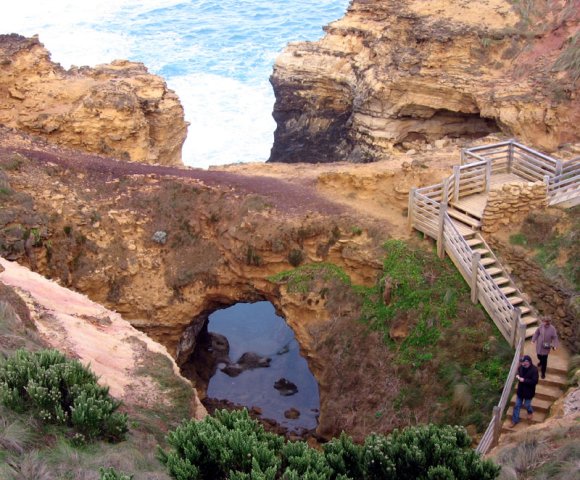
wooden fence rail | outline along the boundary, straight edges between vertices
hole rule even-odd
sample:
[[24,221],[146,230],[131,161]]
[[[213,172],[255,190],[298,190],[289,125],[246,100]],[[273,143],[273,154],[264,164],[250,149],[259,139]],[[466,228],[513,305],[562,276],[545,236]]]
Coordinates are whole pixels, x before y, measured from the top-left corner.
[[512,391],[515,378],[519,364],[519,360],[524,351],[525,335],[525,324],[519,323],[519,339],[516,346],[513,359],[510,368],[498,405],[494,406],[493,411],[492,418],[476,449],[480,454],[485,454],[498,443],[501,430],[501,422],[504,411],[508,403]]
[[455,167],[452,175],[440,183],[425,187],[412,189],[409,195],[409,226],[417,229],[436,240],[438,253],[442,257],[446,252],[471,288],[473,302],[480,301],[504,337],[515,349],[511,366],[498,405],[494,407],[492,419],[476,449],[480,453],[485,453],[497,443],[501,427],[501,420],[509,399],[526,336],[526,326],[520,320],[521,316],[520,309],[513,306],[481,263],[479,254],[474,252],[456,226],[447,212],[447,203],[476,193],[489,191],[492,175],[503,173],[515,174],[528,181],[544,181],[550,205],[580,197],[580,157],[564,162],[552,158],[518,143],[514,139],[499,143],[466,149],[461,152],[461,165]]
[[543,179],[546,185],[549,204],[553,205],[567,201],[580,196],[580,156],[562,164],[561,172],[559,175],[551,177],[546,174]]
[[491,174],[506,173],[511,173],[531,182],[543,181],[547,187],[547,195],[551,206],[571,199],[580,196],[580,158],[575,158],[567,162],[553,158],[519,143],[512,139],[500,143],[475,147],[463,150],[461,156],[461,165],[478,163],[485,160],[491,163]]

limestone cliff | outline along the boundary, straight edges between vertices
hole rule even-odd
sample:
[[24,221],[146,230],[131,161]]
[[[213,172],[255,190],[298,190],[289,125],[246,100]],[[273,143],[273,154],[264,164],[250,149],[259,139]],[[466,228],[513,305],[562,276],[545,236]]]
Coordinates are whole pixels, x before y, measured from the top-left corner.
[[[172,395],[184,395],[184,415],[201,419],[207,414],[190,383],[180,375],[178,368],[166,349],[133,327],[118,314],[92,302],[85,296],[67,289],[13,262],[0,258],[0,298],[5,301],[6,289],[13,290],[12,297],[18,299],[16,303],[25,306],[25,319],[35,332],[45,348],[54,348],[88,365],[99,378],[100,383],[109,387],[111,395],[123,401],[126,408],[132,411],[136,409],[166,407],[168,411],[175,408]],[[3,344],[13,348],[26,342],[15,335],[5,335],[12,338]],[[157,378],[160,368],[166,377],[161,385]]]
[[578,93],[579,4],[578,0],[549,2],[540,1],[516,2],[501,0],[470,2],[459,0],[353,0],[345,16],[325,28],[326,34],[319,42],[291,43],[277,59],[271,80],[276,96],[274,117],[278,125],[269,162],[327,162],[344,160],[363,162],[387,158],[393,149],[414,140],[430,142],[443,137],[477,137],[500,131],[541,149],[550,151],[565,143],[579,141],[580,101]]
[[49,53],[36,37],[28,38],[12,34],[0,36],[0,124],[44,137],[51,142],[92,152],[140,162],[173,165],[181,165],[181,149],[187,133],[187,126],[179,99],[160,77],[150,74],[142,63],[118,61],[92,68],[86,67],[66,69],[51,61]]

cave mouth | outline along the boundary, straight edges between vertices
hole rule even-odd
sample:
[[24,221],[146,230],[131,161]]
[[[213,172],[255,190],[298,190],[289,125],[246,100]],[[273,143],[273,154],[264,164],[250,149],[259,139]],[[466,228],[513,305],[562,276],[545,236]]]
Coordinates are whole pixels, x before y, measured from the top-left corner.
[[253,303],[238,303],[211,313],[197,339],[195,349],[186,365],[182,369],[187,376],[196,378],[196,384],[206,386],[206,398],[202,401],[209,407],[232,405],[246,407],[256,416],[264,420],[273,420],[286,431],[304,434],[317,428],[320,402],[318,385],[305,360],[300,353],[300,348],[293,332],[282,317],[276,314],[273,304],[265,300]]
[[408,113],[399,117],[409,122],[404,133],[394,144],[395,147],[404,150],[404,144],[415,142],[424,143],[431,143],[444,137],[451,138],[460,138],[468,140],[473,140],[484,137],[490,134],[497,133],[502,131],[496,120],[492,118],[482,117],[479,112],[475,113],[467,113],[451,111],[446,109],[440,109],[436,110],[428,109],[430,114],[416,115]]

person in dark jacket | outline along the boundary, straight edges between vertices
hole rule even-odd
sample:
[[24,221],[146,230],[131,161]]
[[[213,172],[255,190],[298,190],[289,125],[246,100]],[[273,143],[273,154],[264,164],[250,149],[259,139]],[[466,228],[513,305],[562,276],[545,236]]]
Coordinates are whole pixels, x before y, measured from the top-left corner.
[[519,415],[522,405],[525,407],[528,413],[528,420],[531,421],[533,417],[533,409],[531,403],[535,393],[536,386],[538,382],[538,369],[533,364],[531,357],[526,355],[521,359],[521,363],[516,376],[518,383],[516,395],[516,402],[513,411],[512,422],[511,426],[512,428],[519,423],[520,419]]

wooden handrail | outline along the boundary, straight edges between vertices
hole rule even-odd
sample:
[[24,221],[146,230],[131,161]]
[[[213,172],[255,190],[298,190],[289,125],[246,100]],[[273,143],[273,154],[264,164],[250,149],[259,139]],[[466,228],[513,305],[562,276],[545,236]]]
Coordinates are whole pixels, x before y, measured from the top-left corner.
[[[512,390],[515,376],[524,347],[526,327],[521,321],[521,310],[513,306],[485,269],[481,262],[455,226],[447,211],[447,202],[460,198],[462,186],[469,188],[472,194],[481,185],[483,191],[489,191],[490,178],[495,171],[509,171],[526,179],[545,180],[548,198],[557,199],[559,194],[567,199],[571,193],[573,197],[580,196],[580,157],[566,162],[554,159],[512,140],[461,150],[461,166],[454,167],[454,173],[441,183],[418,189],[411,189],[409,201],[409,225],[436,239],[438,254],[442,257],[446,252],[471,287],[472,300],[481,302],[506,339],[514,348],[514,356],[499,402],[494,408],[491,421],[476,449],[479,453],[485,453],[497,443],[501,427],[501,420]],[[472,158],[477,160],[470,163],[464,163]],[[490,250],[492,258],[499,262]],[[516,289],[517,295],[522,296],[520,291]]]

